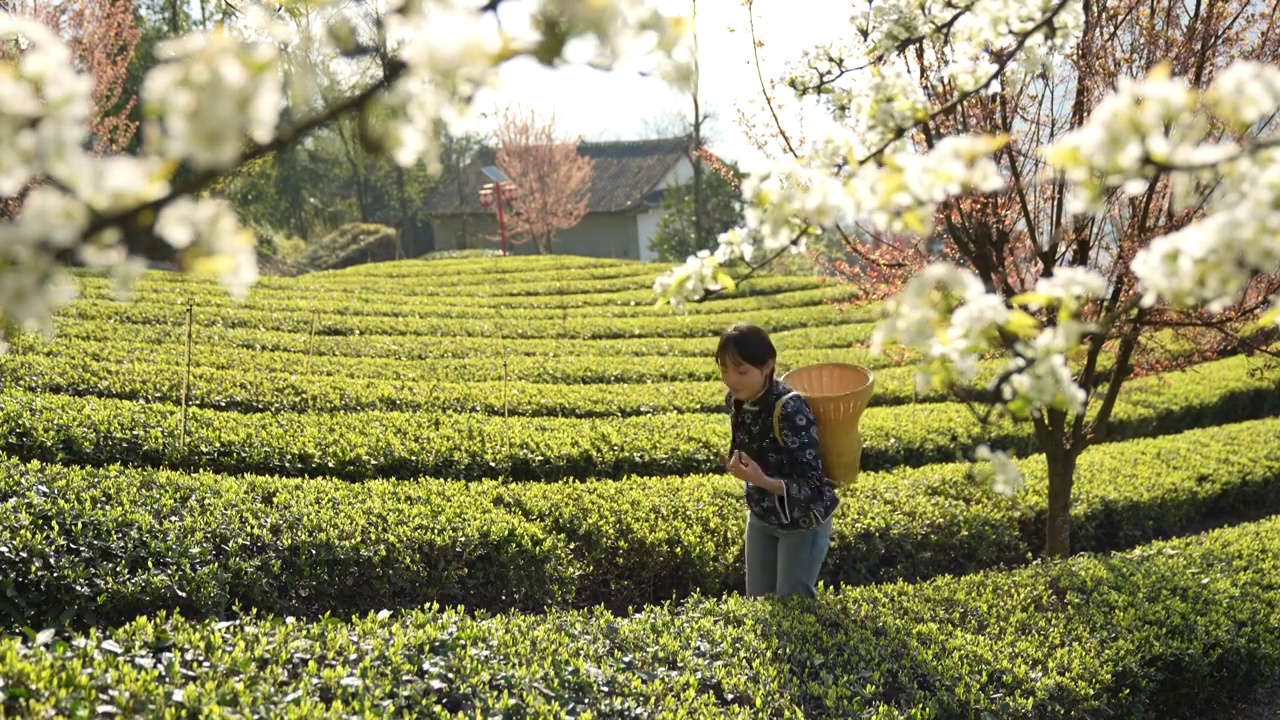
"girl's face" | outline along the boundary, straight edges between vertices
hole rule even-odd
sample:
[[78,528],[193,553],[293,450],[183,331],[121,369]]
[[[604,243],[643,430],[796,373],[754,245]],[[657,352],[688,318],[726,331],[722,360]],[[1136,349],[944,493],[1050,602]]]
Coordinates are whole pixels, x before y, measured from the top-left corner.
[[735,398],[742,401],[749,401],[754,399],[762,393],[773,370],[774,362],[769,360],[764,367],[757,368],[736,358],[727,358],[719,362],[722,380],[726,386]]

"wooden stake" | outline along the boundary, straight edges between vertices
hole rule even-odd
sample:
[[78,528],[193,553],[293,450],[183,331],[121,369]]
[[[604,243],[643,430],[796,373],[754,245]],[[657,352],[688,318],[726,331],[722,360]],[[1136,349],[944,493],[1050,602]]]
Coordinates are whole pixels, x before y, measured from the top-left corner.
[[180,447],[185,449],[185,441],[187,418],[188,399],[191,381],[193,319],[194,301],[188,300],[186,311],[185,367],[185,372],[183,382],[180,421]]

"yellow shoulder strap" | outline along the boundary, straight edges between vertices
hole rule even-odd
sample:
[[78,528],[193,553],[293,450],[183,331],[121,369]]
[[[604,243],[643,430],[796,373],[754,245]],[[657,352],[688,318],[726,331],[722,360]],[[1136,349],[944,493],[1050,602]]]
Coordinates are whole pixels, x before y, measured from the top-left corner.
[[773,414],[773,427],[775,437],[781,445],[782,441],[780,431],[780,417],[781,411],[786,400],[793,396],[799,395],[800,393],[793,391],[778,400],[775,406]]

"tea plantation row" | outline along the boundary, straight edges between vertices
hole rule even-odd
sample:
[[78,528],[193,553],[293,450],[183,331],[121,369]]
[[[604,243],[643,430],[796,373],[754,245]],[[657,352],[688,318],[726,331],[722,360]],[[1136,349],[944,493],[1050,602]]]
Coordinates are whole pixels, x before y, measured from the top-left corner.
[[[80,277],[85,299],[59,315],[56,340],[20,337],[0,374],[0,588],[0,617],[9,632],[31,627],[27,642],[0,641],[0,716],[80,715],[346,717],[1175,717],[1280,670],[1280,520],[1252,521],[1280,511],[1279,374],[1239,357],[1127,383],[1107,433],[1079,459],[1072,509],[1075,551],[1129,554],[1026,567],[1043,543],[1047,499],[1043,457],[1019,460],[1030,487],[1007,500],[960,460],[981,442],[1028,455],[1037,449],[1029,427],[1004,421],[985,427],[960,403],[912,403],[911,370],[853,347],[868,340],[876,307],[837,310],[852,288],[765,276],[681,315],[651,305],[656,266],[579,258],[500,258],[388,263],[287,279],[265,278],[239,306],[215,284],[149,272],[127,306],[112,302],[109,282]],[[785,366],[840,358],[876,369],[875,405],[864,415],[864,474],[842,497],[817,606],[742,601],[742,485],[718,471],[728,434],[712,354],[719,331],[743,318],[770,328]],[[183,435],[179,432],[187,302],[194,303],[192,402]],[[40,627],[116,627],[75,638]],[[1159,540],[1240,522],[1250,523],[1167,544]],[[383,611],[351,624],[328,618]]]
[[432,608],[367,616],[351,623],[273,618],[236,623],[188,620],[160,614],[109,632],[65,639],[50,632],[27,641],[0,641],[0,706],[9,714],[34,717],[91,714],[179,718],[216,709],[244,716],[298,717],[744,718],[859,717],[881,720],[933,717],[1135,717],[1186,718],[1280,671],[1280,517],[1102,558],[1078,557],[1065,563],[918,583],[866,586],[822,594],[813,608],[732,598],[695,599],[679,607],[652,607],[626,618],[594,610],[486,617]]
[[[498,381],[503,380],[566,385],[602,383],[651,383],[689,381],[720,381],[719,369],[710,352],[702,356],[633,355],[626,360],[596,355],[565,356],[551,349],[555,345],[548,341],[546,354],[510,354],[506,356],[436,357],[413,359],[250,349],[220,345],[193,344],[190,360],[194,368],[240,372],[287,373],[316,377],[451,383]],[[22,373],[36,373],[48,363],[65,363],[71,358],[91,363],[126,366],[137,363],[153,363],[185,369],[187,358],[182,343],[152,344],[138,341],[76,338],[61,332],[54,342],[31,343],[0,358],[10,369],[8,373],[13,382],[27,382]],[[878,371],[891,365],[889,358],[854,349],[789,350],[779,368],[836,360],[860,364]],[[885,374],[877,373],[878,385]]]
[[[374,481],[358,486],[334,480],[193,474],[116,468],[99,470],[0,461],[0,538],[0,606],[10,629],[66,621],[116,624],[137,615],[178,607],[188,615],[227,617],[235,607],[288,614],[351,613],[437,601],[488,610],[598,604],[615,610],[682,597],[694,592],[717,594],[741,588],[742,486],[720,475],[559,484],[438,481]],[[835,584],[913,580],[1024,562],[1041,548],[1047,500],[1043,458],[1020,461],[1030,486],[1011,501],[997,496],[962,463],[868,474],[844,493],[822,579]],[[1073,509],[1076,550],[1099,553],[1280,511],[1280,419],[1267,419],[1091,448],[1080,458]]]
[[[436,315],[412,316],[313,313],[305,311],[237,308],[203,308],[198,319],[201,327],[248,328],[328,336],[385,335],[419,335],[464,338],[533,338],[594,339],[651,337],[700,338],[717,335],[744,315],[740,312],[678,316],[656,312],[644,317],[595,317],[579,314],[562,317],[533,317],[520,313],[484,318],[449,318]],[[185,311],[179,306],[152,303],[85,300],[72,305],[59,315],[66,320],[123,325],[182,325],[186,322]],[[780,331],[831,326],[839,320],[841,314],[834,307],[818,305],[776,310],[767,313],[771,331]]]
[[[620,276],[611,272],[602,277],[588,273],[575,279],[571,273],[542,275],[524,281],[521,272],[498,276],[478,273],[463,276],[463,282],[448,283],[449,272],[444,268],[399,278],[371,279],[360,275],[344,276],[306,275],[296,278],[261,278],[251,291],[252,295],[294,297],[304,294],[318,295],[320,299],[350,297],[357,294],[370,299],[387,301],[399,297],[440,298],[441,302],[460,304],[524,305],[554,307],[581,305],[654,305],[653,280],[666,269],[658,265],[651,265]],[[162,273],[148,273],[133,290],[141,299],[154,292],[165,298],[208,296],[220,304],[226,302],[227,292],[215,282],[193,282],[175,274],[172,278]],[[799,290],[813,290],[816,284],[812,278],[796,276],[757,277],[732,294],[738,296],[765,296]],[[82,276],[77,281],[86,291],[100,297],[114,297],[115,285],[104,279]]]
[[[609,318],[644,318],[665,317],[678,321],[680,316],[670,307],[655,307],[651,295],[648,302],[587,304],[587,298],[612,299],[618,294],[556,296],[556,300],[532,301],[525,297],[464,294],[459,297],[414,295],[409,287],[403,296],[368,287],[356,290],[320,288],[267,291],[252,290],[244,301],[233,301],[223,289],[143,284],[134,287],[128,303],[180,310],[188,301],[194,304],[198,313],[220,313],[230,310],[331,315],[383,315],[391,317],[426,317],[476,319],[499,319],[524,318],[558,319],[569,313],[576,317]],[[701,316],[814,307],[849,299],[855,291],[850,285],[832,284],[761,295],[730,295],[687,306],[683,315]],[[102,314],[110,307],[122,307],[114,288],[104,282],[82,281],[82,302],[93,314]],[[875,304],[850,307],[848,318],[854,320],[870,318],[876,310]]]
[[[434,373],[415,379],[407,369],[387,379],[359,378],[357,363],[347,363],[354,371],[349,375],[309,374],[310,363],[293,355],[291,366],[270,371],[262,362],[250,373],[245,366],[223,369],[193,368],[187,402],[200,407],[247,412],[344,412],[364,410],[476,412],[497,415],[581,417],[622,417],[662,412],[699,413],[724,411],[724,387],[720,380],[655,382],[651,379],[631,383],[609,382],[569,384],[525,380],[508,369],[509,381],[443,380]],[[180,403],[187,383],[184,363],[167,354],[139,355],[130,361],[100,362],[85,355],[0,355],[0,377],[8,377],[10,386],[34,392]],[[878,369],[872,405],[900,405],[918,400],[945,401],[949,397],[939,390],[916,394],[913,367]],[[1004,363],[992,361],[984,370],[983,379],[995,377]],[[696,364],[715,369],[713,360],[703,359]]]
[[[621,418],[504,417],[478,413],[365,411],[345,413],[236,413],[194,408],[188,412],[185,444],[179,442],[179,409],[173,405],[37,394],[19,390],[0,390],[0,450],[24,458],[95,465],[118,463],[232,473],[249,472],[303,476],[329,476],[352,480],[429,476],[475,479],[503,476],[513,480],[554,480],[570,478],[614,478],[634,474],[684,474],[716,471],[728,442],[726,417],[715,414],[652,414]],[[1160,434],[1272,415],[1280,411],[1280,373],[1247,374],[1248,358],[1238,357],[1201,365],[1192,370],[1133,381],[1114,410],[1106,439],[1112,440]],[[865,440],[862,467],[870,471],[964,459],[975,445],[986,443],[1025,455],[1037,451],[1030,424],[1002,421],[985,426],[964,406],[953,402],[870,408],[860,421]]]
[[[674,338],[643,337],[603,339],[538,339],[396,335],[311,336],[306,332],[273,331],[253,328],[229,328],[205,325],[193,329],[193,342],[212,346],[296,352],[304,354],[409,359],[438,358],[486,358],[500,364],[505,356],[590,356],[617,359],[612,362],[629,362],[634,356],[669,355],[701,358],[710,362],[718,341],[716,337]],[[186,329],[180,324],[158,326],[103,322],[82,322],[60,317],[55,323],[55,337],[92,341],[96,339],[125,336],[136,342],[154,344],[185,344]],[[774,333],[774,342],[780,352],[833,348],[843,349],[869,340],[873,327],[870,323],[853,324],[843,323]],[[16,352],[23,353],[28,343],[44,343],[42,338],[31,337],[18,340]]]

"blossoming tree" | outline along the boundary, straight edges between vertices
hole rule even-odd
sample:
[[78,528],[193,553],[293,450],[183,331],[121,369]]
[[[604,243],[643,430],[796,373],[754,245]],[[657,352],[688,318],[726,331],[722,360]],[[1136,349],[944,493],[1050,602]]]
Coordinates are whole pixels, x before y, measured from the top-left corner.
[[592,159],[579,154],[577,140],[559,129],[555,113],[541,114],[529,107],[504,107],[498,114],[497,128],[494,133],[497,166],[507,173],[520,194],[506,221],[515,245],[533,241],[539,254],[552,254],[557,235],[577,225],[585,215],[591,189]]
[[[133,24],[135,7],[133,0],[72,0],[56,3],[21,0],[8,4],[7,10],[39,22],[66,39],[73,63],[93,79],[93,110],[88,124],[94,151],[98,153],[120,151],[132,138],[137,125],[128,118],[136,100],[124,92],[127,72],[141,33]],[[10,219],[17,216],[25,190],[6,197],[0,193],[0,219]],[[18,48],[0,43],[0,56],[16,56]]]
[[[787,83],[798,95],[821,97],[843,130],[746,182],[746,226],[721,236],[719,250],[694,257],[657,280],[654,289],[678,306],[729,286],[727,265],[744,260],[754,268],[823,234],[848,237],[859,231],[945,239],[950,260],[924,266],[887,300],[872,342],[877,349],[900,343],[918,356],[918,382],[944,387],[1032,422],[1050,474],[1047,553],[1060,556],[1070,551],[1070,495],[1076,457],[1102,435],[1141,334],[1188,307],[1236,319],[1251,316],[1272,324],[1280,320],[1274,276],[1280,269],[1280,143],[1270,128],[1280,105],[1280,69],[1274,65],[1275,15],[1253,0],[1208,4],[1023,0],[1013,3],[886,0],[855,10],[848,41],[817,48],[800,60]],[[983,446],[975,454],[994,463],[999,490],[1012,491],[1021,479],[1008,457]]]

